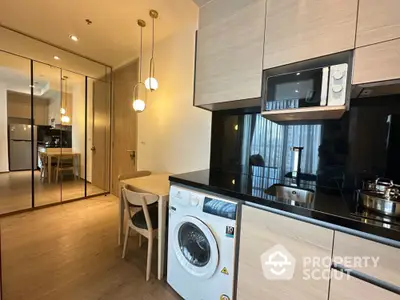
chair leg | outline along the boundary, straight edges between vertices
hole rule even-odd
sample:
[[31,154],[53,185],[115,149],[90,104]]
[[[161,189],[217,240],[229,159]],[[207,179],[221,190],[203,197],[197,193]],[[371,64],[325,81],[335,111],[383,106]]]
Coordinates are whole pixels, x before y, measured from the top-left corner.
[[142,245],[142,236],[143,235],[139,234],[139,249]]
[[126,225],[125,235],[123,249],[122,258],[124,259],[125,257],[127,246],[130,230],[129,224]]
[[148,239],[148,243],[147,260],[146,277],[146,281],[149,281],[150,277],[151,269],[152,253],[153,245],[153,238],[152,234],[150,234]]

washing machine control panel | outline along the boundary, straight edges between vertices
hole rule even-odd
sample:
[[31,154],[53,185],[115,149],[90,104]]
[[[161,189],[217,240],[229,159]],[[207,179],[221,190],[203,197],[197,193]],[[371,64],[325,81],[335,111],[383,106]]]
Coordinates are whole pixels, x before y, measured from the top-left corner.
[[233,220],[236,220],[237,210],[237,204],[233,202],[216,199],[209,197],[205,197],[203,207],[203,212],[207,213],[221,217]]

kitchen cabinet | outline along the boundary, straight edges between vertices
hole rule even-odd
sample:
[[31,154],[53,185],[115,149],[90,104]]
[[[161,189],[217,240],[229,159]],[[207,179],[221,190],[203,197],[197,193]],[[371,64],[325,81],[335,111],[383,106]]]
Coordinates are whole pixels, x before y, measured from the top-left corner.
[[359,279],[349,276],[343,274],[342,272],[332,269],[332,277],[329,298],[329,300],[375,300],[379,299],[392,300],[399,300],[399,295],[387,290],[381,288],[368,282],[363,281]]
[[[399,270],[400,262],[399,249],[397,248],[354,236],[340,232],[336,232],[335,234],[333,254],[334,262],[363,273],[367,275],[372,276],[381,280],[395,285],[400,286],[400,281]],[[341,262],[340,259],[346,257],[365,257],[379,259],[376,266],[371,260],[367,264],[357,265],[351,260],[347,262]]]
[[400,38],[400,18],[399,14],[400,8],[400,1],[396,0],[359,0],[359,8],[356,39],[356,47],[358,47],[386,41],[397,38]]
[[200,106],[246,99],[261,98],[262,65],[264,33],[265,11],[265,0],[215,0],[208,3],[200,9],[199,27],[197,38],[195,82],[194,105]]
[[[320,265],[317,276],[322,276],[317,280],[305,280],[307,266],[303,269],[303,260],[309,257],[313,257],[322,259],[331,257],[333,237],[333,230],[328,229],[256,208],[244,205],[242,212],[239,253],[238,280],[238,289],[237,300],[244,300],[258,299],[281,300],[291,299],[304,300],[326,300],[328,294],[330,263]],[[284,256],[292,263],[288,268],[295,267],[292,280],[270,280],[265,277],[265,268],[268,261],[282,258],[285,262]],[[324,279],[322,273],[328,274]]]
[[[10,123],[19,123],[22,121],[17,119],[29,120],[27,121],[29,124],[31,117],[31,98],[30,94],[21,93],[13,91],[7,91],[7,115],[9,119]],[[34,125],[47,125],[48,121],[48,108],[49,104],[48,99],[34,96],[33,101],[33,109]]]
[[264,61],[263,65],[265,69],[339,52],[355,48],[355,40],[358,0],[268,0],[266,10],[266,21],[264,55]]
[[400,64],[400,39],[393,40],[364,47],[358,48],[355,51],[353,75],[352,84],[358,84],[396,79],[400,79],[400,68],[398,67]]

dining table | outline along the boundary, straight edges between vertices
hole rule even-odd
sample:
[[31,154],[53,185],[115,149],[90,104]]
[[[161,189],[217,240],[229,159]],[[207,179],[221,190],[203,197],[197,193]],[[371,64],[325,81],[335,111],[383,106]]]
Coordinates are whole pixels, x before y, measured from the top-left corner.
[[[169,196],[169,190],[170,186],[169,181],[169,177],[171,173],[158,173],[145,176],[125,179],[120,181],[120,186],[126,186],[134,191],[153,194],[159,196],[158,205],[158,254],[157,277],[159,281],[164,277],[165,255],[166,232],[167,204]],[[120,192],[119,203],[119,219],[118,240],[118,244],[121,245],[123,238],[124,219],[125,205]]]

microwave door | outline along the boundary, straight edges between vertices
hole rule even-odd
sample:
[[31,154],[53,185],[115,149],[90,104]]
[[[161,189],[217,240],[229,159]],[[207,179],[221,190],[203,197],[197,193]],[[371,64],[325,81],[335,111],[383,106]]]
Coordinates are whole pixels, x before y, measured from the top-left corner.
[[326,104],[329,75],[329,68],[318,68],[304,71],[272,76],[267,79],[266,110],[297,109],[295,108],[317,107]]

